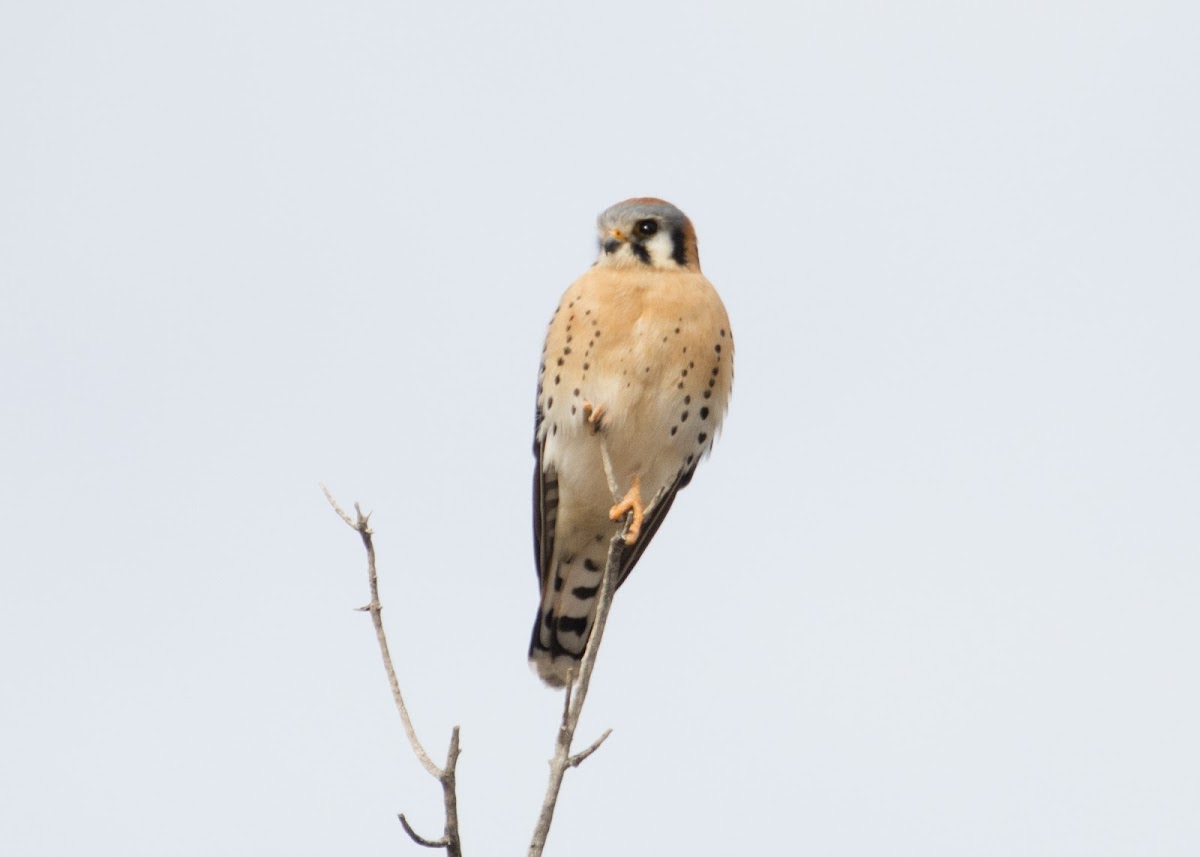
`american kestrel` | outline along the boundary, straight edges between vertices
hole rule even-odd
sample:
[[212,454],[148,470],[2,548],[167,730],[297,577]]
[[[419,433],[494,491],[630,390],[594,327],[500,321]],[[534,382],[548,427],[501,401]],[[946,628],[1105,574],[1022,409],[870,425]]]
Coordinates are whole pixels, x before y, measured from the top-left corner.
[[[728,405],[733,377],[733,339],[726,311],[714,287],[701,272],[694,226],[678,208],[657,198],[634,198],[612,206],[598,217],[599,254],[594,266],[568,288],[550,322],[539,372],[534,448],[534,539],[541,598],[528,655],[543,682],[559,688],[575,678],[594,621],[598,592],[611,541],[627,513],[633,513],[617,584],[624,582],[669,511],[678,490],[689,484],[700,459],[710,451]],[[611,463],[611,486],[602,449]]]

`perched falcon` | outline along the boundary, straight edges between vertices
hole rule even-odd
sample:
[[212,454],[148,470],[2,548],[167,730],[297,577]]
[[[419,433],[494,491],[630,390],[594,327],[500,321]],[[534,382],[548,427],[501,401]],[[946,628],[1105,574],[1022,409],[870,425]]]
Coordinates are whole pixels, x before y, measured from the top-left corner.
[[[596,263],[566,291],[549,325],[539,375],[534,447],[534,539],[541,598],[528,656],[542,680],[557,688],[574,679],[595,617],[598,593],[610,542],[627,513],[633,513],[617,585],[627,578],[673,503],[676,493],[690,482],[700,459],[710,451],[728,405],[733,376],[733,340],[727,314],[717,292],[701,272],[693,224],[678,208],[657,198],[634,198],[612,206],[597,218],[600,250]],[[617,493],[611,488],[601,449],[606,448]]]

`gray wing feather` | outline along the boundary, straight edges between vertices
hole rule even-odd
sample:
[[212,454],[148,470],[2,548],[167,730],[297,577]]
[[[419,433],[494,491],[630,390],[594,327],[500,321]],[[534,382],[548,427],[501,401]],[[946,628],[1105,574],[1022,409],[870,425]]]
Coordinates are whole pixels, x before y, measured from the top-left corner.
[[543,464],[544,439],[539,437],[543,416],[539,407],[536,414],[533,448],[535,459],[535,469],[533,479],[533,526],[536,567],[542,593],[550,583],[551,570],[550,565],[552,560],[558,502],[558,484],[556,472],[552,465],[547,470]]

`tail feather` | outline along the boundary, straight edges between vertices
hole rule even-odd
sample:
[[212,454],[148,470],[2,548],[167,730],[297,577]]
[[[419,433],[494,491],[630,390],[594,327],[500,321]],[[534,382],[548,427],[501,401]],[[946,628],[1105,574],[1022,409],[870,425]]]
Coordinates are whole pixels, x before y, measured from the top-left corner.
[[554,574],[543,594],[532,632],[529,654],[531,663],[541,679],[551,687],[561,687],[575,680],[594,622],[600,586],[607,557],[608,540],[601,538],[576,555],[560,559],[554,567]]

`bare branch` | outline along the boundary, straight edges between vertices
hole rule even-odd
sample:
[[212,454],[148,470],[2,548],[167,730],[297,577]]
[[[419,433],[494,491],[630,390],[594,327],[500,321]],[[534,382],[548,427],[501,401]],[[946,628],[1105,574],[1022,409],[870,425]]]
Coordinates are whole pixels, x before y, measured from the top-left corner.
[[446,818],[443,838],[447,840],[447,854],[451,857],[462,857],[461,845],[458,824],[456,789],[456,767],[459,754],[459,726],[455,725],[452,730],[446,764],[440,779],[443,789],[444,805]]
[[602,461],[608,485],[615,502],[619,502],[622,495],[615,477],[610,455],[607,444],[603,439],[600,446]]
[[423,837],[416,833],[407,820],[404,814],[400,813],[398,817],[403,828],[412,840],[418,844],[428,848],[439,848],[446,847],[449,843],[447,837],[444,836],[436,840],[430,840]]
[[595,741],[585,750],[568,758],[567,763],[569,767],[577,767],[601,746],[604,741],[611,735],[613,729],[609,728],[603,732],[599,738]]
[[323,483],[319,483],[326,498],[336,512],[348,526],[357,530],[356,524],[340,506],[333,497],[327,486]]
[[402,826],[413,841],[430,848],[445,847],[449,857],[462,857],[461,844],[459,837],[456,789],[456,765],[460,751],[458,725],[453,727],[445,768],[439,768],[427,754],[417,736],[399,686],[382,621],[382,606],[379,600],[375,552],[368,514],[364,516],[358,503],[354,504],[356,519],[351,519],[335,500],[323,482],[321,487],[336,512],[349,526],[360,534],[367,553],[370,603],[364,607],[356,609],[370,613],[394,702],[413,751],[426,771],[442,785],[446,821],[444,834],[439,840],[429,840],[418,835],[409,824],[403,814],[398,815]]
[[[611,604],[615,581],[624,547],[624,530],[611,539],[608,557],[598,596],[597,612],[581,664],[577,690],[573,691],[569,680],[564,695],[564,709],[556,740],[554,756],[550,759],[550,775],[547,789],[528,853],[529,857],[541,857],[549,832],[563,778],[571,760],[570,749],[590,680],[603,630]],[[580,762],[598,747],[600,742],[581,755]],[[626,530],[630,520],[626,518]]]
[[[622,559],[626,545],[625,541],[632,519],[632,512],[625,516],[623,529],[612,537],[599,593],[595,619],[581,663],[577,685],[573,688],[569,680],[564,693],[564,710],[557,736],[554,755],[550,761],[550,776],[547,789],[528,853],[529,857],[541,857],[553,818],[558,796],[566,770],[578,766],[595,752],[611,733],[611,729],[606,730],[593,744],[579,754],[571,755],[570,749],[587,694],[607,619],[615,592]],[[665,497],[665,486],[653,499],[647,509],[652,509]],[[602,452],[607,460],[607,446],[602,444]]]

